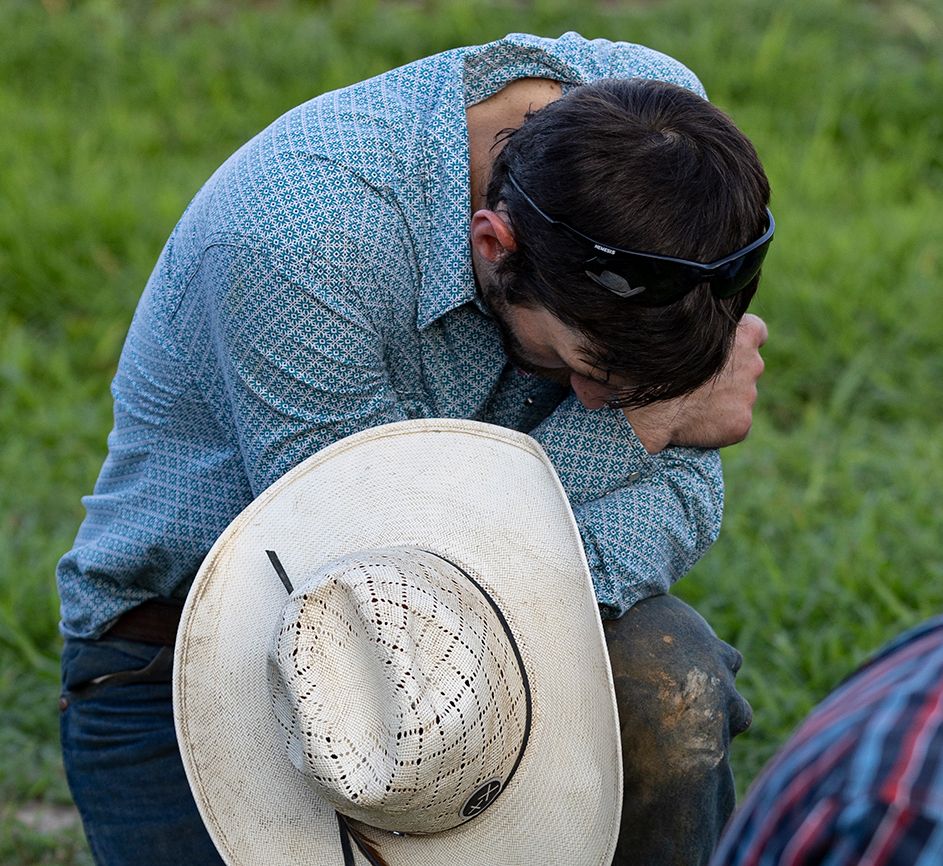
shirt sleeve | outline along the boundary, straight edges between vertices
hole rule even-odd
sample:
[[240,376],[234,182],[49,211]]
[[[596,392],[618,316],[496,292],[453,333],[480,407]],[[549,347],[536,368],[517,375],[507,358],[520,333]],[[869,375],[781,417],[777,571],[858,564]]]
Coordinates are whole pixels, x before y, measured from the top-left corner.
[[605,74],[609,77],[626,78],[638,77],[666,81],[686,88],[706,99],[707,95],[701,82],[691,70],[679,61],[665,54],[646,47],[624,42],[614,42],[605,54],[608,67]]
[[[259,221],[257,232],[220,233],[206,248],[188,292],[204,299],[197,307],[206,318],[206,346],[192,346],[189,354],[210,356],[205,375],[217,376],[221,386],[205,390],[223,394],[214,410],[238,447],[250,488],[255,496],[308,456],[336,440],[366,428],[407,418],[407,413],[391,381],[387,348],[401,328],[415,327],[415,308],[403,299],[416,298],[419,270],[404,217],[382,192],[339,167],[311,160],[285,162],[276,180],[269,179],[256,210],[288,217]],[[719,530],[723,493],[719,461],[715,453],[673,448],[653,457],[647,454],[620,410],[589,411],[570,396],[534,432],[557,469],[572,504],[604,614],[617,617],[643,597],[663,593],[704,554]],[[315,213],[291,200],[298,188],[319,189]]]
[[587,410],[571,395],[531,434],[544,446],[568,494],[581,534],[603,616],[616,618],[641,599],[663,593],[695,564],[718,536],[723,512],[723,478],[717,451],[685,448],[669,448],[655,455],[648,454],[620,409]]
[[[404,419],[407,414],[389,379],[385,349],[393,304],[389,297],[409,297],[415,290],[408,261],[412,253],[398,213],[372,193],[370,207],[339,207],[328,217],[331,230],[307,241],[303,257],[280,246],[223,238],[206,250],[192,290],[206,293],[213,372],[221,377],[225,399],[218,409],[223,423],[232,428],[253,494],[257,495],[308,455],[343,437],[366,428]],[[618,616],[642,598],[664,592],[705,553],[719,531],[724,491],[716,453],[677,448],[649,456],[620,410],[587,410],[570,396],[533,432],[558,470],[579,524],[598,599],[606,616]]]
[[[512,44],[522,49],[540,52],[536,60],[536,68],[526,74],[559,78],[564,81],[585,83],[605,78],[643,78],[669,82],[688,89],[705,98],[706,94],[697,76],[681,62],[663,53],[639,44],[601,39],[588,40],[578,33],[570,31],[553,40],[527,34],[511,34],[495,45]],[[478,67],[475,72],[480,76]]]
[[914,864],[940,862],[943,829],[939,816],[915,803],[910,805],[869,799],[846,800],[840,797],[824,797],[784,814],[777,812],[775,824],[758,813],[742,816],[729,826],[709,866],[853,866],[910,866]]
[[[213,374],[221,376],[223,398],[217,411],[236,439],[255,496],[302,460],[336,440],[366,428],[405,419],[405,412],[388,376],[385,348],[389,327],[389,297],[415,295],[412,249],[399,212],[363,182],[331,170],[315,215],[280,201],[267,204],[266,211],[288,213],[288,223],[271,226],[266,236],[221,238],[205,251],[192,291],[205,293]],[[309,164],[298,169],[305,172],[304,183],[318,183]]]

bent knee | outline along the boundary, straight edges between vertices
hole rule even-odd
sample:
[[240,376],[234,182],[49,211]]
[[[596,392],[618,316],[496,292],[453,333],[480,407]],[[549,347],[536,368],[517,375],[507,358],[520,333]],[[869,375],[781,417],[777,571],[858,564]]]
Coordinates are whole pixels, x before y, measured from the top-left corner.
[[[698,667],[692,667],[680,676],[675,672],[662,671],[656,680],[656,687],[649,695],[650,705],[646,714],[655,726],[655,738],[669,766],[679,771],[687,772],[697,769],[711,770],[726,758],[730,740],[728,710],[731,700],[730,690],[721,677]],[[641,696],[636,692],[636,701]]]
[[662,769],[678,772],[712,769],[727,757],[731,738],[749,727],[753,712],[734,686],[734,678],[742,660],[739,653],[717,637],[701,616],[682,602],[669,596],[647,600],[620,620],[605,623],[622,730],[623,750],[660,761]]

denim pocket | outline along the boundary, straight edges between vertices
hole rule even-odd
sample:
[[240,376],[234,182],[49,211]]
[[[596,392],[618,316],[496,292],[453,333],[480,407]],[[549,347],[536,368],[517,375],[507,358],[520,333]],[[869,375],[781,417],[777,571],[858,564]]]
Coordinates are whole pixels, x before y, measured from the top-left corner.
[[106,638],[97,640],[67,639],[62,654],[62,690],[60,698],[60,709],[64,711],[71,702],[91,698],[105,689],[132,684],[170,683],[172,679],[173,659],[173,648],[168,646],[158,646],[119,639]]
[[99,640],[66,639],[62,657],[63,687],[59,720],[63,761],[69,786],[79,810],[96,863],[171,866],[182,864],[223,866],[192,798],[177,745],[172,708],[172,648],[106,637]]

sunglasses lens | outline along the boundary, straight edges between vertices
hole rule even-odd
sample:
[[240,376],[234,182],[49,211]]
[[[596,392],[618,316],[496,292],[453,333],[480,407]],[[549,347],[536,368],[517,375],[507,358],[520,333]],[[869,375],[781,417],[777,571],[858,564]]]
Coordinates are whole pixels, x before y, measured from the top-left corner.
[[586,274],[595,282],[612,293],[624,298],[635,297],[640,305],[653,306],[665,306],[679,299],[703,282],[708,282],[715,297],[728,298],[743,290],[759,273],[769,246],[767,242],[713,271],[707,271],[697,265],[655,258],[622,250],[611,257],[598,256],[587,262]]
[[704,276],[694,268],[675,263],[624,253],[620,253],[605,262],[600,256],[588,262],[587,276],[599,285],[620,297],[637,299],[638,304],[645,306],[663,306],[671,303],[683,296],[704,280]]
[[759,273],[769,247],[768,242],[722,267],[718,273],[711,280],[712,290],[716,297],[721,298],[731,297],[744,289]]

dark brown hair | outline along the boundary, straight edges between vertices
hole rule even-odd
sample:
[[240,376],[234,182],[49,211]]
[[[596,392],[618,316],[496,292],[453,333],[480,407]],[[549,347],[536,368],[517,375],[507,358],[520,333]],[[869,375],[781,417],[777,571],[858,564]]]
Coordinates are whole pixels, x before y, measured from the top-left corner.
[[507,180],[508,171],[543,211],[601,242],[615,246],[706,262],[721,258],[754,240],[765,231],[769,184],[752,144],[724,113],[693,92],[668,83],[642,79],[609,79],[574,89],[528,117],[518,130],[507,131],[493,165],[486,198],[491,209],[505,205],[518,246],[498,263],[497,276],[508,303],[545,308],[589,339],[587,360],[633,383],[618,394],[620,405],[637,406],[687,394],[719,373],[732,346],[737,324],[753,296],[759,278],[732,298],[717,300],[704,284],[668,306],[648,307],[635,298],[618,298],[585,276],[586,245],[541,219]]

